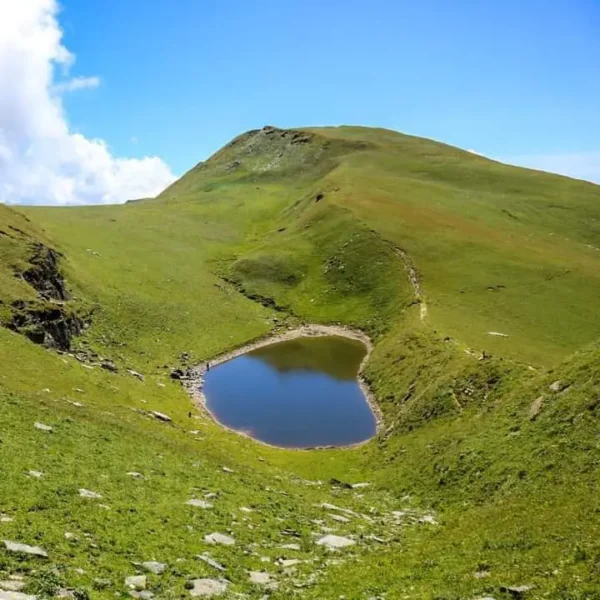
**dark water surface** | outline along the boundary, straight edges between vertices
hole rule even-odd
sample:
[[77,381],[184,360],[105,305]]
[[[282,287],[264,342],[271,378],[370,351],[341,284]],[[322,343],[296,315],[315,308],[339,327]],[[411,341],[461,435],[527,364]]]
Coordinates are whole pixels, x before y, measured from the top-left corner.
[[367,440],[376,434],[375,418],[358,384],[357,374],[366,350],[362,342],[334,336],[301,338],[274,344],[252,351],[213,368],[206,373],[204,389],[208,408],[220,423],[232,429],[243,432],[258,440],[282,447],[342,446]]

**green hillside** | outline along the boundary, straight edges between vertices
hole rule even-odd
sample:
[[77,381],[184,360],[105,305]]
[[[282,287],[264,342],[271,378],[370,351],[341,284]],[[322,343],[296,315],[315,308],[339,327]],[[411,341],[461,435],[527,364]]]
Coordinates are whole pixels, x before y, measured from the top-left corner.
[[[67,590],[74,598],[154,597],[158,600],[190,597],[191,580],[222,577],[223,598],[429,598],[600,598],[599,409],[600,186],[505,165],[435,142],[384,130],[350,127],[285,130],[269,127],[241,135],[156,197],[117,206],[58,208],[0,208],[0,389],[0,539],[42,547],[47,559],[0,549],[0,587],[11,577],[23,577],[23,592],[49,598]],[[375,344],[364,374],[384,415],[379,436],[364,446],[345,450],[286,451],[267,447],[219,427],[192,403],[180,383],[169,378],[172,369],[191,366],[260,337],[308,323],[337,324],[364,330]],[[357,543],[334,552],[314,543],[329,530]],[[233,545],[212,545],[203,538],[214,531],[233,537]],[[130,589],[124,578],[146,573],[145,591]],[[163,573],[145,572],[144,561],[165,563]],[[205,500],[209,508],[186,505],[189,499]],[[159,421],[151,411],[169,414],[170,422]],[[225,570],[205,562],[207,554]]]

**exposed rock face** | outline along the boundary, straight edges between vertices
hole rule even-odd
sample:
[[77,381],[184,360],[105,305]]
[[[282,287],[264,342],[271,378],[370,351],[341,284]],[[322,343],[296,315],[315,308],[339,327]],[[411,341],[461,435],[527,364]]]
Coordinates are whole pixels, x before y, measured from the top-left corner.
[[71,348],[71,342],[73,337],[81,334],[85,326],[84,322],[78,315],[61,305],[42,304],[35,302],[15,301],[12,306],[14,311],[11,321],[7,324],[8,328],[20,333],[29,338],[32,342],[60,350],[67,351]]
[[29,259],[29,267],[22,271],[18,271],[14,274],[29,284],[38,293],[38,300],[15,300],[12,304],[12,318],[3,324],[9,328],[24,335],[35,343],[65,351],[70,349],[72,338],[82,332],[86,325],[83,319],[67,304],[71,297],[67,289],[60,267],[61,254],[39,242],[32,242],[31,247],[31,255]]
[[37,242],[32,245],[32,255],[29,260],[31,266],[21,274],[22,278],[30,284],[39,294],[41,298],[48,300],[69,300],[70,296],[66,288],[65,282],[59,267],[60,259],[61,255],[56,251],[48,247],[41,243]]

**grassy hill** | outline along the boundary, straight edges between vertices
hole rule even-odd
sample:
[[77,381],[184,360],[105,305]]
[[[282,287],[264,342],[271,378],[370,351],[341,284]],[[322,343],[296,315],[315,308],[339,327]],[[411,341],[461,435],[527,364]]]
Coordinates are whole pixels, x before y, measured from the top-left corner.
[[[226,577],[229,597],[261,598],[269,586],[251,582],[249,571],[268,572],[278,585],[271,598],[508,598],[520,595],[509,587],[531,586],[524,598],[599,598],[600,560],[599,450],[600,326],[600,188],[589,183],[503,165],[446,145],[385,130],[351,127],[285,130],[269,127],[241,135],[156,197],[119,206],[0,209],[0,365],[0,538],[43,547],[47,559],[0,550],[0,581],[22,575],[27,591],[47,598],[68,587],[77,598],[129,597],[125,577],[145,572],[142,562],[154,560],[166,564],[163,574],[147,573],[146,587],[159,599],[188,597],[192,579]],[[192,365],[252,340],[303,323],[336,323],[366,330],[376,344],[365,373],[385,417],[381,434],[367,445],[349,450],[299,452],[271,449],[220,428],[193,406],[181,386],[168,377],[173,368]],[[357,544],[333,553],[315,543],[325,526],[356,540]],[[210,545],[203,537],[216,531],[234,537],[232,546]],[[223,572],[197,557],[206,553],[227,569]],[[210,502],[210,509],[185,504],[192,497]],[[160,422],[151,411],[169,414],[171,423]],[[96,492],[101,498],[80,497],[80,489]],[[338,482],[372,484],[352,490]]]

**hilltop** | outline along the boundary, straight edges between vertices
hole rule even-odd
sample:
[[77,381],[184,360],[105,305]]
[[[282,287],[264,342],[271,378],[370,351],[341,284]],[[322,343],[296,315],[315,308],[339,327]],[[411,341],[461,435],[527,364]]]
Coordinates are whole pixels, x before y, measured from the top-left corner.
[[[379,129],[344,127],[289,130],[267,127],[239,136],[157,196],[117,206],[64,208],[0,207],[0,479],[0,538],[44,548],[47,559],[0,550],[0,580],[22,575],[27,591],[45,597],[67,587],[78,597],[105,598],[129,595],[124,578],[145,572],[144,561],[165,563],[164,573],[149,573],[146,587],[160,599],[187,597],[193,579],[227,577],[227,594],[260,599],[270,584],[253,582],[247,572],[269,572],[275,598],[442,598],[507,597],[596,598],[600,549],[598,419],[600,317],[596,308],[600,290],[600,186],[506,165],[437,142]],[[356,449],[301,452],[270,449],[221,428],[191,403],[184,389],[171,375],[250,341],[307,323],[341,325],[363,330],[375,344],[364,374],[384,416],[378,438]],[[356,543],[335,553],[314,543],[325,526]],[[216,531],[234,538],[234,545],[212,545],[203,538]],[[225,571],[197,557],[208,553]],[[208,507],[185,505],[189,499],[202,500]],[[170,416],[169,423],[157,419],[153,411]]]

